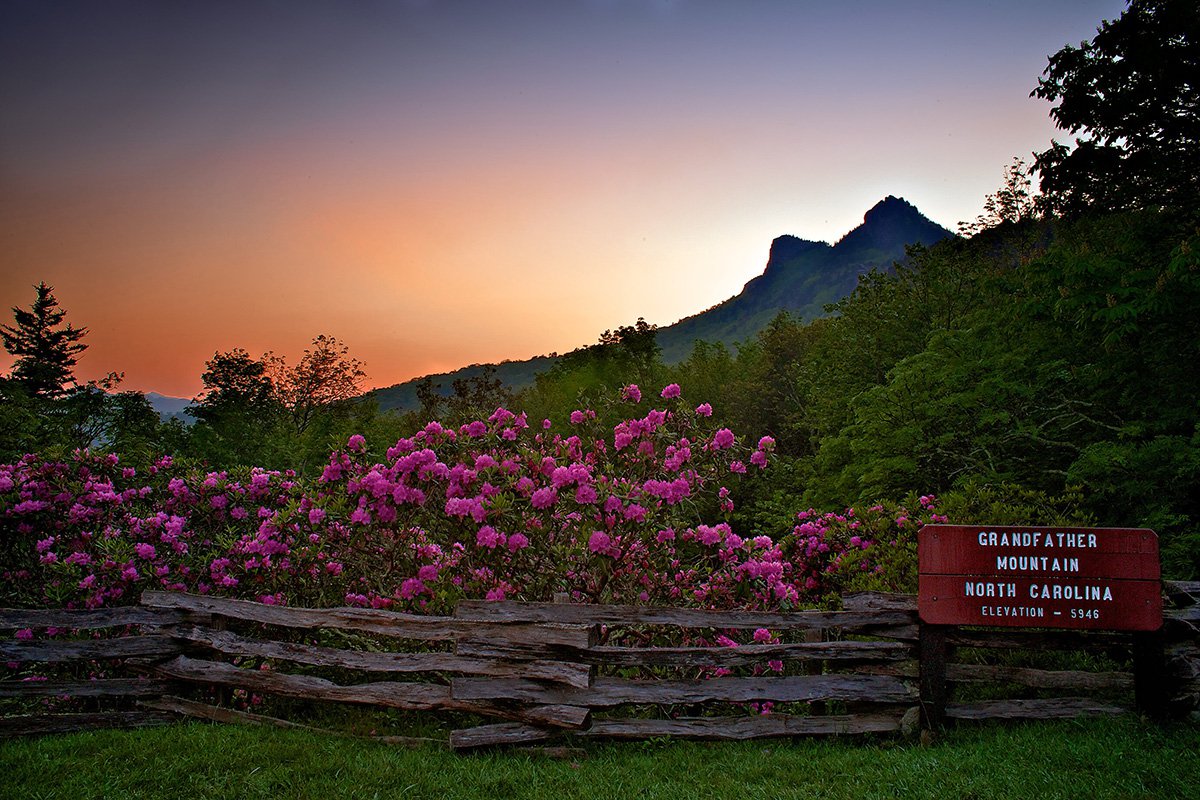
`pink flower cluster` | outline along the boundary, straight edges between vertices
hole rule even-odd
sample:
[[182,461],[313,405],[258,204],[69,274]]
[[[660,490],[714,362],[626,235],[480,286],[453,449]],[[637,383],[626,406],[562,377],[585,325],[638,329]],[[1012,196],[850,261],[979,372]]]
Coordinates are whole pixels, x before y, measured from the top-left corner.
[[[814,600],[832,589],[851,562],[867,574],[877,569],[871,544],[882,535],[890,541],[915,534],[918,517],[934,515],[934,499],[921,498],[918,513],[874,508],[865,516],[803,512],[793,530],[738,535],[728,523],[735,488],[746,463],[766,469],[775,440],[763,436],[751,450],[730,429],[713,426],[707,403],[694,410],[680,400],[604,428],[595,410],[574,411],[569,435],[553,434],[505,408],[452,430],[434,421],[373,457],[369,441],[357,434],[331,456],[319,480],[305,485],[292,474],[255,469],[240,473],[191,471],[165,458],[143,473],[121,465],[117,456],[80,452],[64,462],[31,455],[0,469],[0,531],[9,542],[0,565],[4,587],[0,604],[94,607],[135,602],[143,590],[153,588],[223,594],[278,604],[333,606],[344,604],[445,613],[461,598],[545,600],[562,591],[578,601],[678,604],[718,608],[780,608]],[[633,385],[622,389],[621,400],[639,403],[643,394]],[[681,396],[674,383],[659,394],[670,401]]]

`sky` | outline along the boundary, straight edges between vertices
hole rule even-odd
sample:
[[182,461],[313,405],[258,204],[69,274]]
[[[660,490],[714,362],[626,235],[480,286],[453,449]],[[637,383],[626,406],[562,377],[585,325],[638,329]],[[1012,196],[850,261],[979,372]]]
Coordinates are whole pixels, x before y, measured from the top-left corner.
[[764,268],[771,241],[783,233],[831,243],[860,223],[866,210],[888,194],[903,197],[944,227],[975,218],[1010,162],[1070,137],[1053,129],[1047,102],[1028,97],[1052,52],[1091,38],[1101,21],[1121,15],[1121,0],[821,0],[577,0],[117,1],[0,0],[0,309],[29,306],[41,280],[52,286],[69,323],[89,328],[75,376],[84,381],[123,371],[125,388],[191,398],[200,391],[205,360],[235,348],[296,358],[317,334],[334,335],[365,363],[370,387],[464,366],[571,350],[639,317],[664,326],[733,296]]

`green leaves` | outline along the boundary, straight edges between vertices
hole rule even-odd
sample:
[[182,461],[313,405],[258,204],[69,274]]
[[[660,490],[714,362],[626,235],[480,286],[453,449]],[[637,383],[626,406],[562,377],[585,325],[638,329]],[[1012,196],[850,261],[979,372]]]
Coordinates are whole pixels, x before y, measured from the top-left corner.
[[1074,216],[1088,211],[1101,213],[1125,209],[1178,209],[1194,217],[1200,198],[1200,39],[1200,18],[1194,0],[1133,0],[1119,19],[1102,23],[1095,37],[1077,47],[1066,46],[1052,56],[1032,95],[1058,104],[1049,112],[1059,128],[1078,136],[1073,149],[1056,142],[1036,157],[1035,168],[1040,174],[1045,203],[1050,210]]

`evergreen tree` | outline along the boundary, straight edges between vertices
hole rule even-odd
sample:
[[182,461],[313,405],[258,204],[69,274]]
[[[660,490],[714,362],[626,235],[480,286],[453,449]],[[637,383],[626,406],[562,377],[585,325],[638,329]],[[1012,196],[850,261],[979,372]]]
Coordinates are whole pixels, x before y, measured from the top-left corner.
[[67,313],[59,308],[52,288],[43,282],[35,287],[38,296],[29,310],[13,307],[15,326],[0,326],[4,349],[17,358],[10,377],[21,385],[29,395],[47,398],[57,398],[65,393],[67,383],[73,381],[73,370],[77,356],[88,347],[79,341],[87,332],[87,328],[76,329],[69,324],[60,328]]

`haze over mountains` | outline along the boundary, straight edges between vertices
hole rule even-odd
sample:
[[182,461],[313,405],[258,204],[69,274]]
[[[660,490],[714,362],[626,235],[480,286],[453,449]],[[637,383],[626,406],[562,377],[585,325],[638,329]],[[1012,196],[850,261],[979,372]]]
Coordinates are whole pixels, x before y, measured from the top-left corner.
[[[874,268],[891,269],[894,262],[904,259],[906,245],[919,243],[928,245],[952,235],[902,198],[888,196],[866,212],[863,222],[832,245],[784,234],[773,241],[764,274],[749,281],[739,294],[703,312],[658,329],[657,340],[667,364],[685,360],[697,339],[733,346],[752,337],[783,310],[807,321],[825,315],[825,306],[851,294],[860,275]],[[496,378],[516,390],[531,385],[536,375],[552,366],[554,357],[540,356],[522,361],[507,361],[494,365]],[[415,388],[419,378],[372,392],[382,410],[408,411],[420,408]],[[488,365],[472,365],[452,372],[429,376],[445,395],[450,394],[452,381],[481,375]]]
[[186,423],[190,423],[193,419],[185,414],[185,409],[192,403],[189,399],[166,396],[156,392],[148,392],[144,395],[153,409],[165,420],[173,417],[178,418]]

